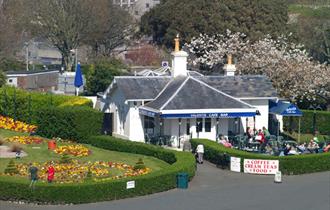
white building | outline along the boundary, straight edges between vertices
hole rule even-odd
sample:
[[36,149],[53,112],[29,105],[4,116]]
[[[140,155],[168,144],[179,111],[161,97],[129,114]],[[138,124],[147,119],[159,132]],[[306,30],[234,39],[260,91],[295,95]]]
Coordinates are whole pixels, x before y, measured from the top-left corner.
[[187,53],[179,50],[178,39],[176,41],[176,48],[172,55],[172,67],[170,76],[121,76],[115,77],[112,83],[104,93],[101,102],[101,107],[104,112],[112,114],[112,134],[119,137],[129,139],[133,141],[139,141],[144,142],[146,134],[150,136],[155,135],[166,135],[171,137],[176,140],[175,144],[178,144],[180,137],[204,138],[215,140],[220,133],[225,135],[243,133],[247,127],[256,128],[268,127],[269,103],[269,99],[277,99],[277,94],[270,81],[267,77],[259,75],[253,75],[235,76],[235,65],[231,64],[231,58],[225,68],[225,75],[221,76],[210,76],[192,75],[188,73],[187,66]]

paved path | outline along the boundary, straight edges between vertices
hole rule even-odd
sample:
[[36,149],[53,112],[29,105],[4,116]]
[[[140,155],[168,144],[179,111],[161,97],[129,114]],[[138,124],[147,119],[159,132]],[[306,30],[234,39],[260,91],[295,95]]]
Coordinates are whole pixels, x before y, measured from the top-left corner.
[[267,210],[330,210],[330,172],[326,172],[296,176],[286,176],[282,177],[283,184],[274,184],[274,176],[261,176],[236,173],[219,169],[208,163],[204,163],[203,165],[199,165],[196,176],[189,185],[189,190],[176,189],[151,195],[121,200],[80,205],[58,206],[39,206],[30,204],[24,205],[16,204],[0,201],[0,210],[12,210],[16,209],[29,210],[38,210],[45,209],[50,210],[54,209],[97,210],[124,210],[128,209],[141,210],[206,210],[210,209],[223,210],[256,210],[260,209]]

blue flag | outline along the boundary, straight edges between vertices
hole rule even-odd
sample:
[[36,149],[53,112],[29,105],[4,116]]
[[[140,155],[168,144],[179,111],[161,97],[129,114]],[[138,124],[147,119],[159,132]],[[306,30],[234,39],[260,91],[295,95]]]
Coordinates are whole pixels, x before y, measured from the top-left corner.
[[82,74],[81,70],[80,63],[78,63],[76,69],[75,75],[74,86],[78,88],[83,85],[83,81]]

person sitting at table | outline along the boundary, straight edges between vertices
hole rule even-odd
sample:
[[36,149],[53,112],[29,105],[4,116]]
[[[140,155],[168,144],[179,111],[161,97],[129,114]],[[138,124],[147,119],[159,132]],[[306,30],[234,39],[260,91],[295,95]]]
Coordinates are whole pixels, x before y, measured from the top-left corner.
[[324,149],[323,147],[323,152],[330,152],[330,143],[329,141],[327,145],[325,143]]
[[287,156],[290,150],[291,150],[291,146],[288,144],[287,144],[284,149],[284,151],[283,151],[285,156]]
[[256,142],[257,140],[260,144],[260,152],[264,152],[265,150],[266,143],[264,134],[260,128],[258,134],[256,137]]
[[308,151],[311,153],[318,153],[319,146],[316,142],[315,143],[313,139],[311,139],[307,147]]
[[229,142],[228,138],[224,137],[226,136],[221,136],[220,139],[219,143],[223,145],[224,147],[231,148],[232,146],[233,145]]
[[253,139],[254,134],[252,129],[249,127],[247,127],[247,135],[249,143],[251,143]]
[[289,149],[288,155],[298,155],[299,154],[297,150],[294,146],[291,146],[290,151]]
[[301,143],[300,146],[299,144],[297,148],[300,153],[305,153],[306,151],[306,143],[304,142],[305,143]]

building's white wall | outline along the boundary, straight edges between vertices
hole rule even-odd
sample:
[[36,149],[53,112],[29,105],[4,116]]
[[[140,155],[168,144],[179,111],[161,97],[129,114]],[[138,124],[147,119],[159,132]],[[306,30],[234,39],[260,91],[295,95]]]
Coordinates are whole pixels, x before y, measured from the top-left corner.
[[144,116],[139,114],[139,107],[141,104],[141,102],[137,102],[135,106],[134,103],[135,102],[129,102],[130,106],[129,110],[129,114],[127,115],[130,119],[126,121],[128,121],[127,126],[129,130],[129,139],[133,141],[145,142],[144,141],[144,129],[143,122]]
[[[249,104],[257,108],[259,111],[261,115],[255,117],[256,121],[256,129],[262,129],[263,126],[267,128],[268,130],[269,106],[269,100],[267,99],[255,99],[251,100],[242,100]],[[246,128],[245,123],[246,125],[245,120],[247,118],[242,118],[242,123],[245,131]],[[249,121],[253,122],[253,119],[252,117]],[[253,128],[253,123],[252,124],[251,128],[252,126]]]
[[104,100],[101,104],[101,108],[104,112],[108,112],[113,113],[113,135],[115,136],[119,136],[123,138],[129,139],[129,130],[130,132],[129,125],[130,117],[128,116],[130,107],[126,102],[125,104],[125,99],[122,93],[117,89],[112,92],[111,97],[109,97],[109,100]]

